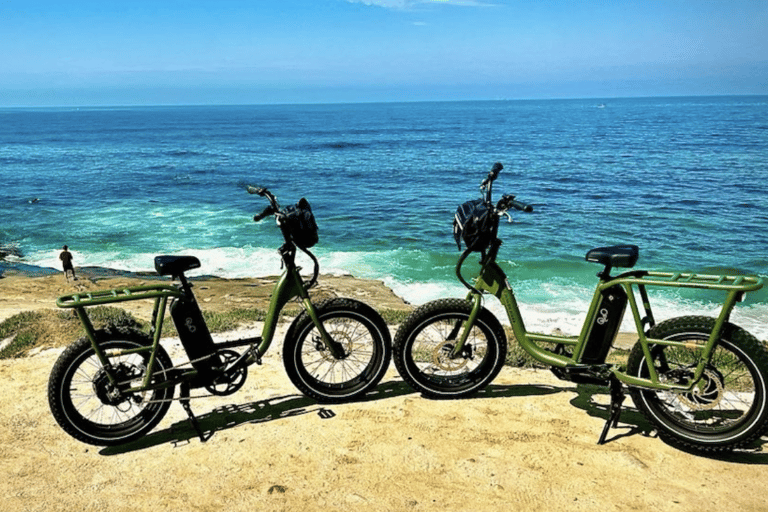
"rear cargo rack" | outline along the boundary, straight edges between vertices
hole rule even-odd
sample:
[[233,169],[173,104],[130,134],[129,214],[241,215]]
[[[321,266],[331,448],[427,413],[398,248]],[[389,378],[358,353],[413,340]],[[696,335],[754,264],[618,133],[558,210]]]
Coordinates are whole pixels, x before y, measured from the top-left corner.
[[102,290],[72,294],[59,297],[56,302],[58,307],[63,308],[71,308],[86,307],[128,301],[147,299],[154,299],[164,297],[176,297],[181,296],[182,292],[179,288],[171,285],[145,285],[119,289]]
[[762,277],[748,276],[710,275],[705,274],[670,272],[662,272],[648,271],[645,275],[630,279],[619,277],[622,281],[640,285],[698,288],[736,292],[748,292],[760,289],[764,283]]

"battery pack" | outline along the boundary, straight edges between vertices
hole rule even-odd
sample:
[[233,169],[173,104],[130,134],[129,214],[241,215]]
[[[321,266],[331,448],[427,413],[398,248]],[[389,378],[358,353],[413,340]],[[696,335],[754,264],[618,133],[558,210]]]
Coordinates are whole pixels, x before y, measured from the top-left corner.
[[222,364],[220,359],[215,353],[215,347],[211,336],[198,305],[194,299],[175,299],[170,306],[170,313],[175,325],[181,341],[194,368],[203,376],[208,376],[213,368]]
[[621,285],[614,285],[602,291],[596,315],[582,354],[581,362],[585,364],[600,364],[604,363],[608,353],[615,340],[627,306],[628,298],[626,293]]

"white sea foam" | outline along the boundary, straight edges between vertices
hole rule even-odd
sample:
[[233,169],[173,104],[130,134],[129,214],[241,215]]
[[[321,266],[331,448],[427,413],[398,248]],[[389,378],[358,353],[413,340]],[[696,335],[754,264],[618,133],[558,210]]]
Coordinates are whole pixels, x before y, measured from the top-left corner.
[[[328,275],[352,275],[356,277],[380,280],[408,303],[418,305],[440,298],[466,296],[466,290],[456,279],[405,279],[397,251],[371,252],[318,252],[322,273]],[[579,335],[594,289],[590,287],[558,279],[546,282],[530,279],[512,283],[526,327],[529,331],[549,333],[557,330],[569,335]],[[282,273],[280,259],[275,249],[246,247],[242,248],[222,248],[182,250],[172,254],[193,254],[201,260],[201,268],[188,273],[192,275],[214,275],[225,278],[263,277]],[[679,297],[669,291],[656,293],[650,288],[651,302],[656,321],[687,315],[702,315],[716,317],[719,313],[720,304]],[[72,250],[76,266],[95,266],[135,272],[153,272],[154,254],[142,253],[126,255],[114,252],[84,253]],[[768,303],[737,305],[732,314],[731,320],[762,340],[768,339]],[[31,255],[27,260],[32,264],[45,267],[60,268],[59,250]],[[505,324],[509,323],[503,306],[494,297],[486,296],[484,305],[489,309]],[[627,308],[621,331],[634,332],[635,328],[631,310]],[[297,253],[297,262],[308,272],[313,263],[301,253]]]

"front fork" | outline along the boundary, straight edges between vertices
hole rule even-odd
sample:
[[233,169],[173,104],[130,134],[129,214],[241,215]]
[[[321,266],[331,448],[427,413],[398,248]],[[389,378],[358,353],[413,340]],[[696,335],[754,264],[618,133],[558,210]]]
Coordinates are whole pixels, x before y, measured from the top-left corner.
[[332,336],[328,332],[320,319],[316,309],[308,296],[302,298],[302,303],[308,315],[317,329],[324,345],[335,359],[344,359],[348,354],[345,352],[342,344],[334,340]]
[[468,318],[464,321],[457,321],[452,331],[448,336],[448,340],[452,340],[459,336],[450,355],[451,359],[455,359],[463,356],[464,352],[464,348],[472,328],[482,308],[482,295],[471,293],[467,295],[467,300],[473,299],[473,305]]
[[343,359],[346,355],[342,345],[334,340],[322,323],[317,310],[311,300],[298,268],[294,263],[291,254],[284,254],[280,252],[286,265],[286,270],[280,278],[273,291],[262,337],[262,342],[257,349],[261,355],[266,352],[273,338],[280,312],[287,303],[295,298],[299,298],[307,314],[318,331],[323,344],[335,359]]

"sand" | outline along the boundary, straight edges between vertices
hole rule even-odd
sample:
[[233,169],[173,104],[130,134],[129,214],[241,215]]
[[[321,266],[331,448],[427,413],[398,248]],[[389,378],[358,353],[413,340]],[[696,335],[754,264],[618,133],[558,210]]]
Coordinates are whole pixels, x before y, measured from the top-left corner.
[[[666,511],[715,510],[766,511],[765,487],[768,482],[768,453],[764,452],[765,438],[754,448],[715,458],[683,452],[662,442],[628,400],[618,428],[611,431],[607,445],[595,444],[606,418],[607,390],[559,381],[549,371],[506,368],[487,390],[468,400],[430,401],[411,391],[398,377],[393,364],[377,391],[360,402],[325,407],[298,394],[283,370],[280,348],[285,322],[261,366],[253,366],[244,388],[232,396],[199,398],[192,405],[209,439],[203,443],[189,426],[183,409],[176,403],[155,430],[140,441],[115,448],[92,447],[71,439],[55,423],[48,409],[46,393],[48,374],[62,348],[46,349],[22,359],[0,361],[0,493],[3,511],[269,511],[349,511],[649,510]],[[72,290],[61,275],[44,278],[0,278],[0,319],[15,311],[52,306],[51,297]],[[224,307],[224,301],[250,303],[246,292],[266,288],[251,280],[239,284],[197,283],[206,308]],[[376,306],[407,307],[382,285],[360,286],[361,298]],[[261,325],[256,324],[217,339],[258,334]],[[176,340],[166,341],[174,361],[180,357]],[[324,294],[338,293],[324,277]]]

